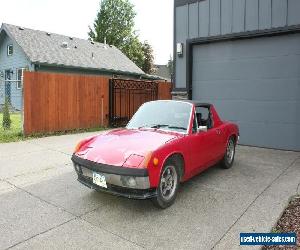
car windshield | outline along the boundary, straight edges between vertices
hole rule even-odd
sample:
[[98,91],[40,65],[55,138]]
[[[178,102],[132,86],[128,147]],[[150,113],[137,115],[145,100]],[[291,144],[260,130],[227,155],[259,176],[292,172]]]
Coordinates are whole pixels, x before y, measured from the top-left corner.
[[179,132],[186,133],[189,125],[190,116],[192,108],[191,104],[183,102],[169,101],[155,101],[146,103],[140,107],[126,127],[129,129],[146,128],[153,128],[166,130],[170,130]]

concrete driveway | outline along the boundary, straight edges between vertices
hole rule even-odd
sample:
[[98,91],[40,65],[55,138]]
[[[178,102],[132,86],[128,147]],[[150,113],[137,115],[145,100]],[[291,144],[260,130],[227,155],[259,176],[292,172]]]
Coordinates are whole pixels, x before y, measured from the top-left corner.
[[75,144],[82,138],[92,134],[91,133],[71,135],[44,138],[8,144],[0,144],[0,249],[27,249],[143,249],[239,249],[239,232],[268,232],[275,223],[286,205],[290,196],[300,192],[300,153],[238,146],[235,165],[229,171],[214,167],[181,186],[176,202],[173,206],[165,210],[159,210],[153,207],[150,201],[135,201],[95,192],[78,183],[70,161],[70,156]]

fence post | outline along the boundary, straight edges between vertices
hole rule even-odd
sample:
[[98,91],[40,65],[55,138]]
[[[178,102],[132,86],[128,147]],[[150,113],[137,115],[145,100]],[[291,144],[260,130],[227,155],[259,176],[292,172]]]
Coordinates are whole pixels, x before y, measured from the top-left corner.
[[114,93],[113,88],[113,79],[109,79],[109,126],[113,125],[112,124],[114,113],[114,100],[113,100],[114,98],[113,91]]
[[2,72],[0,72],[0,113],[2,110],[2,105],[4,105],[5,92],[4,81],[3,82],[4,76]]
[[24,133],[24,68],[22,68],[21,71],[22,72],[21,75],[21,128],[23,135]]

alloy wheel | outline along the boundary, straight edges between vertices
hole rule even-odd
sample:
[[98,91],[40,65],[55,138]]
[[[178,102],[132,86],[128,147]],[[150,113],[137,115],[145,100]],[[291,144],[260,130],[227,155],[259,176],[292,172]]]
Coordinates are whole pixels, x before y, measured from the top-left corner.
[[233,160],[235,147],[234,142],[232,139],[230,139],[227,146],[226,155],[228,163],[231,164]]
[[163,199],[168,200],[169,200],[174,196],[176,189],[178,178],[175,166],[167,166],[164,170],[161,177],[160,187],[160,191],[163,198]]

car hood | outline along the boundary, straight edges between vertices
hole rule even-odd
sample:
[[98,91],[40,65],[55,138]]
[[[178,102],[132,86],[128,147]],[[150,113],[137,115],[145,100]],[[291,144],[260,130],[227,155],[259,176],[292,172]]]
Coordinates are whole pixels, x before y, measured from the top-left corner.
[[148,153],[153,151],[162,145],[182,135],[174,133],[170,133],[158,130],[149,130],[127,129],[117,129],[99,135],[94,137],[89,143],[84,146],[82,150],[77,152],[76,155],[84,159],[99,163],[117,166],[123,166],[127,159],[131,155],[137,155],[145,157]]

